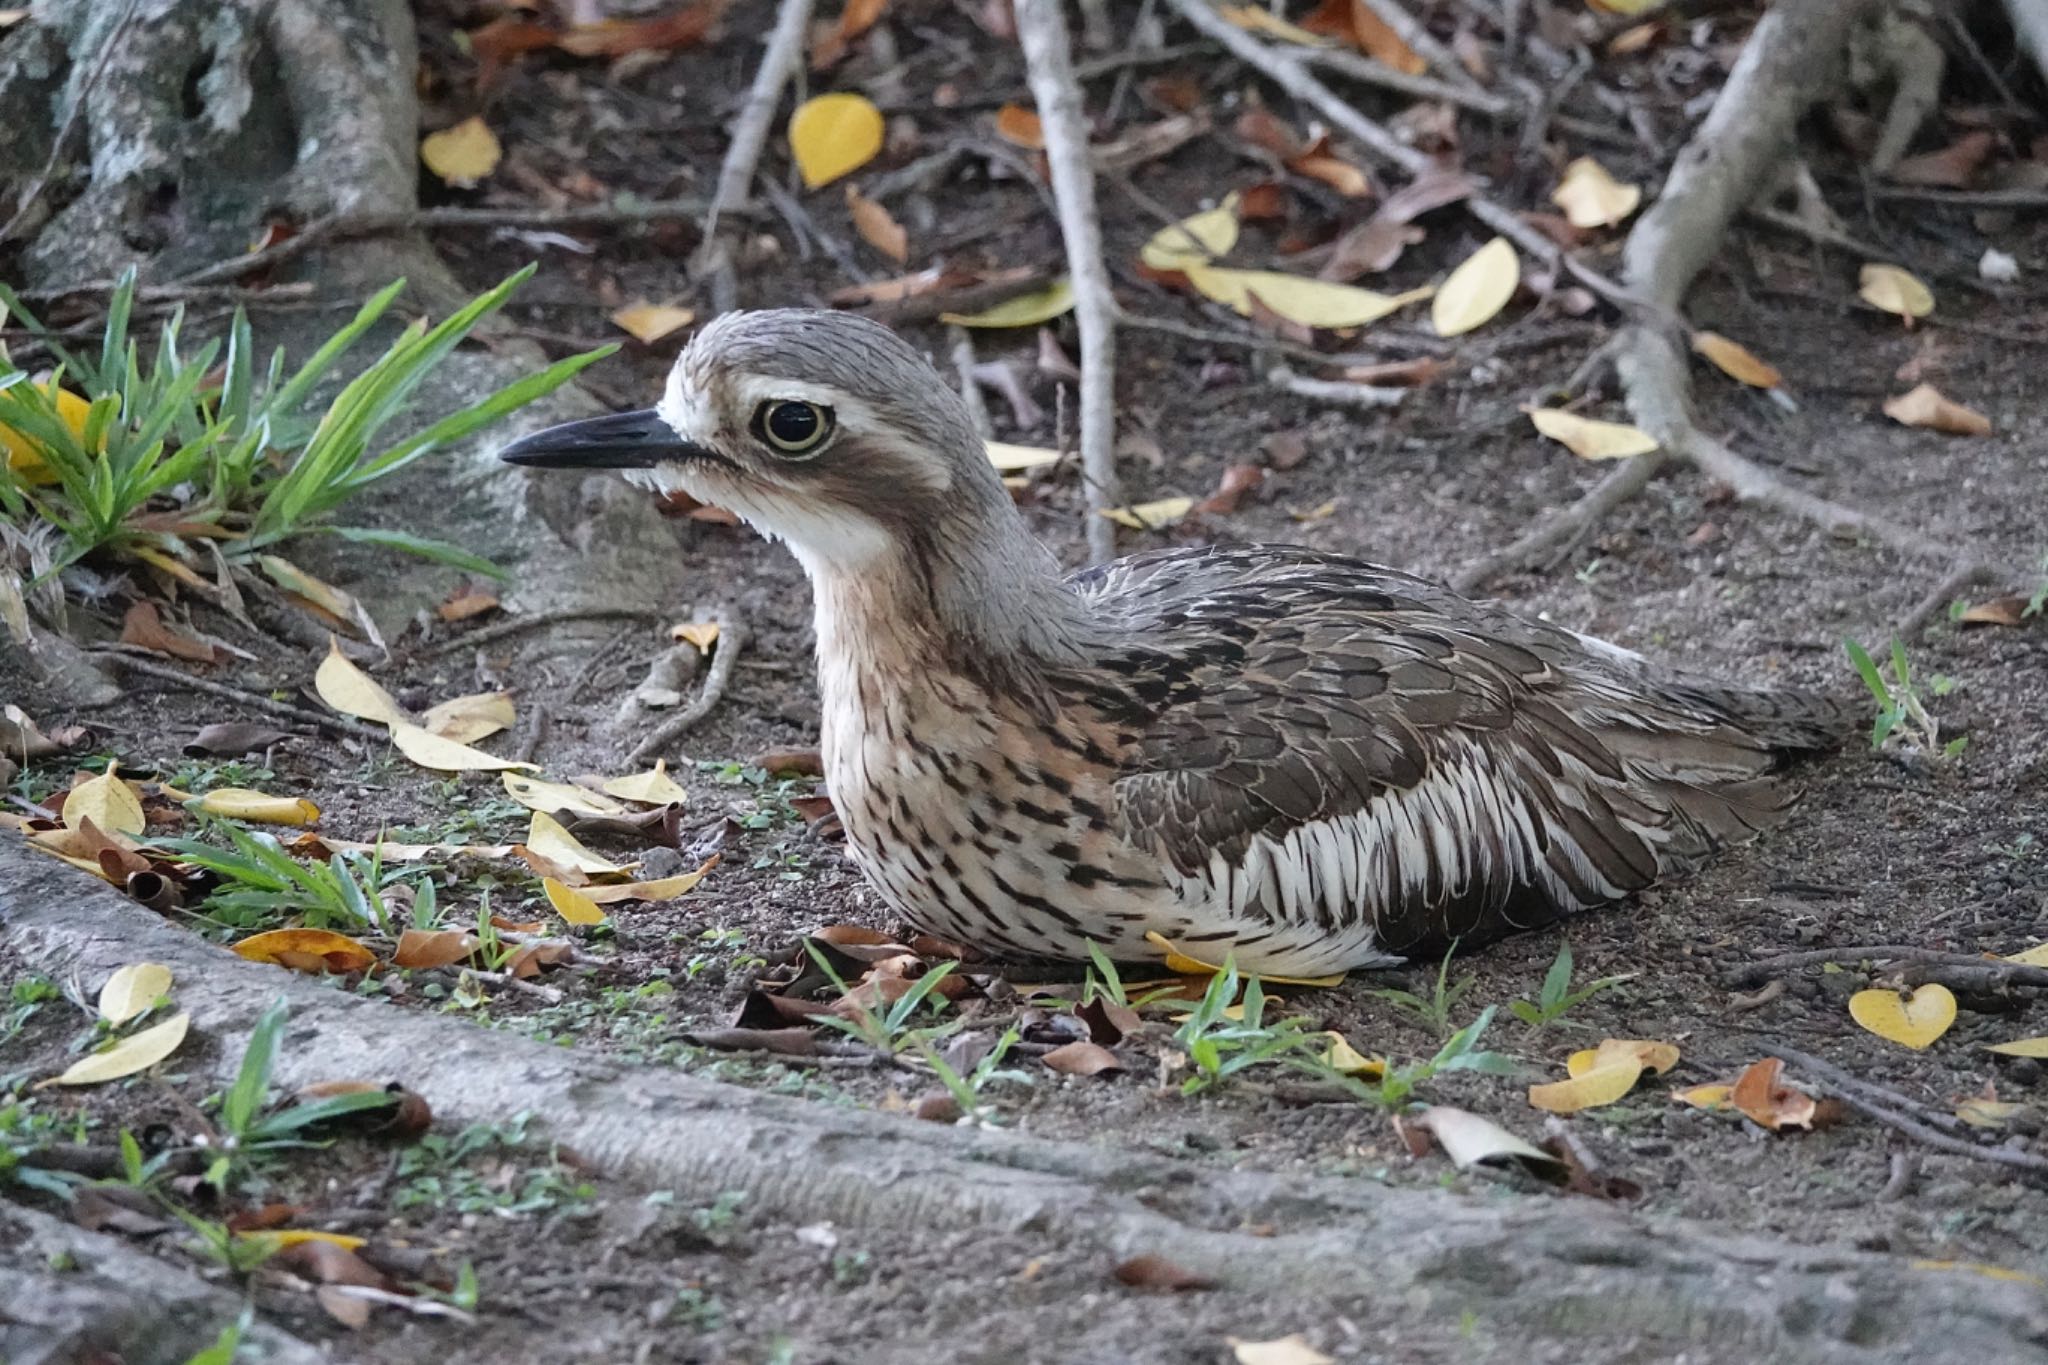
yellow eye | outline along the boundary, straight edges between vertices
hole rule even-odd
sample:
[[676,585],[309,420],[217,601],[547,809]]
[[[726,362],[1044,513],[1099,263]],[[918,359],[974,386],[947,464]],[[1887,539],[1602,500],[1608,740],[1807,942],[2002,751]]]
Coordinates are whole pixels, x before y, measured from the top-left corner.
[[818,449],[833,431],[833,417],[830,409],[815,403],[796,400],[778,400],[764,403],[757,409],[754,422],[756,435],[777,451],[786,455],[802,455]]

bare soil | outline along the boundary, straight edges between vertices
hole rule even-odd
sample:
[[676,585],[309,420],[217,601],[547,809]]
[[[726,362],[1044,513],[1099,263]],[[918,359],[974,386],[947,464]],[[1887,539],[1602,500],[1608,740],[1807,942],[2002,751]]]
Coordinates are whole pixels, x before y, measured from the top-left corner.
[[[1783,952],[1863,943],[2008,954],[2048,938],[2048,627],[1935,629],[1909,646],[1917,673],[1956,680],[1933,709],[1969,746],[1958,760],[1853,746],[1804,770],[1805,801],[1786,825],[1680,884],[1453,961],[1451,979],[1472,981],[1455,1016],[1529,996],[1566,939],[1581,977],[1628,976],[1541,1032],[1501,1017],[1490,1043],[1526,1061],[1529,1078],[1447,1077],[1427,1093],[1541,1135],[1522,1088],[1604,1036],[1668,1039],[1684,1051],[1676,1072],[1568,1125],[1608,1173],[1641,1186],[1629,1218],[1694,1217],[1736,1230],[2048,1276],[2042,1192],[2003,1167],[1937,1152],[1854,1114],[1812,1133],[1776,1133],[1670,1102],[1670,1088],[1729,1079],[1771,1046],[1791,1045],[1941,1110],[1986,1089],[2026,1105],[2014,1140],[2033,1145],[2043,1114],[2041,1065],[1984,1053],[1984,1044],[2048,1032],[2048,1011],[2026,992],[1966,998],[1956,1027],[1924,1053],[1885,1044],[1849,1021],[1846,997],[1878,979],[1862,968],[1790,970],[1767,999],[1726,985],[1726,969]],[[396,1152],[360,1140],[279,1168],[276,1198],[309,1205],[305,1225],[366,1228],[477,1266],[485,1319],[474,1331],[386,1312],[349,1339],[302,1296],[259,1293],[263,1313],[355,1360],[405,1360],[1221,1360],[1225,1338],[1301,1332],[1344,1361],[1518,1358],[1517,1346],[1378,1302],[1258,1305],[1128,1289],[1021,1229],[1002,1237],[919,1224],[861,1242],[622,1186],[559,1164],[538,1141],[469,1164],[487,1187],[553,1171],[570,1191],[519,1215],[397,1205]],[[1696,324],[1733,334],[1786,373],[1796,413],[1699,367],[1701,424],[1813,489],[1956,538],[1998,563],[2034,563],[2048,547],[2048,334],[2030,330],[2048,250],[2037,224],[1983,230],[1962,209],[1884,204],[1856,227],[1936,285],[1941,319],[1914,332],[1853,305],[1855,262],[1766,230],[1742,229],[1689,309]],[[756,974],[821,924],[889,925],[829,837],[787,804],[810,790],[747,769],[756,754],[816,745],[807,591],[793,562],[743,529],[676,522],[680,620],[714,607],[746,622],[747,651],[721,704],[670,753],[689,794],[688,838],[722,845],[722,865],[674,903],[621,909],[584,947],[594,965],[547,974],[560,1005],[507,991],[460,1010],[445,971],[336,984],[493,1026],[841,1105],[908,1106],[933,1087],[911,1070],[712,1052],[683,1041],[690,1029],[730,1024]],[[1300,434],[1308,452],[1228,516],[1199,517],[1125,544],[1292,541],[1444,576],[1584,490],[1603,472],[1536,438],[1516,407],[1562,380],[1607,327],[1523,301],[1477,337],[1441,346],[1407,318],[1360,337],[1359,348],[1445,354],[1443,375],[1395,410],[1328,409],[1271,390],[1247,349],[1128,331],[1121,380],[1130,498],[1206,493],[1274,433]],[[1854,690],[1841,639],[1878,645],[1939,571],[1727,500],[1690,475],[1665,477],[1554,568],[1491,585],[1518,608],[1686,667],[1753,682]],[[1162,1080],[1163,1025],[1120,1046],[1129,1070],[1114,1078],[1063,1078],[1028,1060],[988,1092],[1001,1124],[1046,1137],[1132,1145],[1187,1158],[1187,1178],[1238,1165],[1471,1190],[1501,1200],[1583,1198],[1411,1157],[1383,1114],[1357,1105],[1303,1104],[1259,1081],[1190,1099]],[[708,186],[756,50],[740,23],[725,40],[618,76],[541,56],[505,73],[490,115],[513,160],[532,177],[652,198]],[[428,659],[406,639],[375,673],[409,703],[502,684],[553,715],[537,756],[552,775],[618,772],[630,740],[606,724],[666,631],[598,622]],[[487,773],[445,782],[362,743],[305,737],[279,746],[261,786],[314,798],[326,832],[357,839],[399,826],[486,843],[516,836],[526,822]],[[685,296],[690,229],[588,234],[592,255],[500,236],[441,241],[464,284],[482,287],[539,252],[543,270],[518,307],[536,336],[603,338],[610,305]],[[1016,56],[949,9],[924,8],[892,110],[927,151],[956,136],[986,144],[989,107],[1024,95]],[[1057,235],[1028,183],[971,169],[898,206],[920,261],[933,240],[965,264],[1058,261]],[[118,707],[73,718],[60,700],[22,696],[39,721],[93,724],[128,771],[174,773],[189,735],[231,707],[139,679]],[[1109,252],[1127,262],[1157,224],[1145,202],[1186,214],[1255,171],[1222,135],[1137,170],[1134,196],[1103,190]],[[1369,1052],[1426,1056],[1438,1039],[1373,993],[1385,986],[1428,994],[1435,963],[1283,998]],[[765,219],[740,279],[743,305],[815,304],[849,278],[828,253],[802,254],[784,222]],[[1905,429],[1877,411],[1906,364],[1994,420],[1996,435],[1970,440]],[[38,1112],[81,1117],[100,1135],[175,1114],[176,1069],[161,1082],[36,1097]],[[1047,418],[1026,429],[992,396],[1000,439],[1052,445],[1057,394],[1028,331],[977,335],[982,359],[1010,359]],[[83,1019],[62,1002],[38,1011],[4,1049],[8,1075],[40,1075],[60,1064]],[[1081,507],[1071,471],[1026,493],[1026,514],[1069,563],[1079,564]],[[1450,209],[1383,285],[1425,283],[1483,240]],[[591,373],[601,393],[638,407],[655,393],[674,342],[632,349]],[[1465,154],[1537,203],[1545,175],[1471,118]],[[869,275],[894,269],[857,241],[835,190],[802,201]],[[1158,287],[1125,278],[1132,311],[1229,326]],[[1974,260],[1989,240],[2020,258],[2020,284],[1995,293],[1974,285]],[[1169,67],[1204,83],[1221,110],[1245,87],[1244,74],[1205,57]],[[537,883],[505,872],[491,904],[514,919],[542,916]],[[428,7],[421,35],[429,69],[459,70],[449,19]],[[259,690],[308,684],[310,657],[291,669],[222,670],[218,678]],[[1014,1014],[1013,982],[976,966],[988,1020]],[[473,921],[481,888],[452,878],[441,890],[453,924]],[[445,578],[376,560],[406,594]],[[1655,165],[1604,152],[1617,176],[1651,179]],[[915,325],[911,338],[943,357],[940,330]],[[962,101],[938,109],[929,92],[949,81]]]

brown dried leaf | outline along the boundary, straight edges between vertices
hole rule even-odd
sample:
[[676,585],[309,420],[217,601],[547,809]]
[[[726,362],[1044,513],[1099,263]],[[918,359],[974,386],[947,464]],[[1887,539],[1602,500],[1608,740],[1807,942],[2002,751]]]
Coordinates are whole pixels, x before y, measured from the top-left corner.
[[1773,1057],[1759,1060],[1746,1069],[1731,1088],[1727,1101],[1738,1111],[1764,1128],[1774,1131],[1787,1127],[1812,1128],[1817,1104],[1812,1097],[1792,1087],[1780,1084],[1783,1062]]
[[1956,189],[1969,188],[1975,181],[1979,170],[1994,148],[1995,138],[1991,130],[1979,129],[1966,134],[1943,149],[1902,159],[1891,170],[1888,178],[1899,184]]
[[879,252],[899,264],[907,262],[909,247],[907,231],[881,203],[866,198],[850,183],[846,188],[846,200],[850,216],[860,236]]
[[437,616],[442,622],[453,623],[468,619],[500,608],[501,600],[489,591],[465,582],[456,588],[435,610]]
[[1301,20],[1301,27],[1311,33],[1337,38],[1377,61],[1410,75],[1419,75],[1427,69],[1427,62],[1418,54],[1362,0],[1324,0],[1321,9]]
[[1988,417],[1943,395],[1930,384],[1922,383],[1906,393],[1887,399],[1881,407],[1884,414],[1903,425],[1958,435],[1981,436],[1991,434],[1992,425]]
[[1774,389],[1782,386],[1783,380],[1780,372],[1742,345],[1725,336],[1709,331],[1699,331],[1691,339],[1692,349],[1726,374],[1744,384],[1765,389]]
[[1213,1277],[1189,1269],[1159,1254],[1146,1253],[1128,1259],[1115,1266],[1112,1273],[1117,1281],[1130,1287],[1180,1292],[1214,1288],[1217,1282]]
[[843,59],[853,42],[874,26],[886,9],[888,0],[847,0],[837,21],[819,25],[814,31],[811,59],[811,70],[820,72]]
[[570,28],[559,36],[555,45],[565,52],[584,57],[620,57],[634,52],[667,50],[698,45],[705,39],[724,8],[724,0],[692,0],[664,14],[633,20],[609,19]]
[[1955,619],[1961,624],[2018,627],[2030,620],[2048,620],[2048,614],[2036,612],[2029,618],[2028,611],[2033,599],[2013,594],[1970,606]]
[[1125,1068],[1123,1062],[1108,1048],[1091,1041],[1075,1041],[1053,1049],[1044,1054],[1041,1060],[1050,1069],[1067,1075],[1090,1076],[1122,1072]]
[[1008,102],[998,110],[995,120],[995,132],[1003,141],[1028,150],[1043,150],[1045,144],[1042,123],[1037,113],[1020,105]]
[[1268,472],[1260,466],[1252,464],[1232,464],[1224,470],[1215,493],[1195,506],[1194,512],[1207,515],[1229,515],[1235,513],[1244,497],[1262,484]]
[[1337,239],[1330,257],[1318,273],[1318,278],[1348,283],[1365,274],[1384,271],[1396,263],[1407,247],[1422,242],[1426,235],[1423,229],[1387,218],[1382,213],[1348,230]]
[[219,661],[215,646],[166,625],[161,619],[155,605],[147,601],[136,601],[128,610],[124,617],[121,641],[156,653],[208,665]]
[[392,959],[394,966],[413,969],[434,969],[465,961],[472,956],[478,945],[475,935],[459,930],[432,931],[408,927],[401,935]]

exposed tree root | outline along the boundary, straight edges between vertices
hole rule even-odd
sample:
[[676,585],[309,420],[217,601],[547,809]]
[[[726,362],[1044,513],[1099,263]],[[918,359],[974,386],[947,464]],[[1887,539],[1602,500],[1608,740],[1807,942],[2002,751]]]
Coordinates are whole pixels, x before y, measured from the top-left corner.
[[[1602,1204],[1554,1196],[1479,1199],[1332,1179],[1232,1171],[1098,1145],[1054,1143],[1000,1131],[950,1128],[757,1093],[662,1068],[637,1068],[344,993],[226,953],[12,840],[0,842],[0,939],[32,969],[95,986],[120,964],[147,959],[171,966],[196,1032],[234,1041],[282,993],[293,1011],[274,1079],[286,1088],[337,1076],[398,1078],[429,1100],[440,1123],[459,1125],[532,1109],[554,1137],[594,1164],[701,1202],[740,1188],[755,1215],[860,1227],[992,1226],[1043,1238],[1049,1254],[1110,1264],[1140,1252],[1160,1252],[1233,1293],[1402,1302],[1406,1311],[1553,1342],[1623,1344],[1652,1355],[1711,1340],[1749,1357],[1859,1363],[1879,1352],[2017,1360],[2048,1325],[2033,1289],[1984,1277],[1916,1270],[1903,1259],[1730,1236],[1682,1221],[1629,1218]],[[224,1081],[240,1060],[232,1045],[208,1063]]]
[[1115,555],[1115,524],[1097,513],[1122,501],[1115,463],[1115,333],[1118,311],[1105,261],[1079,83],[1074,71],[1069,34],[1059,0],[1019,0],[1015,6],[1018,36],[1027,64],[1027,76],[1044,130],[1045,152],[1074,295],[1081,354],[1079,443],[1088,513],[1086,532],[1090,562],[1104,563]]

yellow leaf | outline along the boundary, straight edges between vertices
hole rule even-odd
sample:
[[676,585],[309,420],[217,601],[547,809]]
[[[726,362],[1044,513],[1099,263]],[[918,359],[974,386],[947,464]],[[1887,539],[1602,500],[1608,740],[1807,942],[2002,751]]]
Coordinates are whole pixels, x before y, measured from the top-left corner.
[[692,323],[695,316],[694,311],[686,307],[652,303],[642,300],[612,312],[609,316],[613,323],[642,343],[650,344]]
[[627,813],[627,808],[609,797],[576,785],[551,782],[507,771],[502,778],[504,788],[519,804],[533,811],[551,813],[563,812],[601,816],[620,816]]
[[357,940],[332,931],[302,928],[288,928],[254,934],[230,946],[234,952],[248,960],[271,963],[317,974],[325,972],[346,973],[366,970],[376,962],[374,953]]
[[1519,258],[1505,238],[1496,237],[1473,253],[1452,271],[1437,293],[1432,306],[1432,324],[1438,335],[1447,337],[1467,333],[1495,317],[1510,300],[1519,281]]
[[1123,507],[1099,509],[1099,514],[1119,524],[1134,530],[1158,530],[1182,520],[1192,510],[1194,500],[1182,495]]
[[118,776],[117,764],[110,760],[106,772],[78,784],[67,793],[62,810],[63,824],[72,829],[79,829],[83,820],[89,819],[104,832],[132,835],[144,833],[146,822],[139,795],[133,786]]
[[1934,310],[1934,299],[1928,287],[1909,272],[1893,265],[1870,263],[1860,269],[1858,296],[1871,306],[1909,320],[1927,316]]
[[281,556],[261,555],[256,558],[266,575],[281,588],[304,599],[323,612],[342,622],[367,623],[368,617],[354,597],[309,573]]
[[461,744],[469,744],[510,727],[516,722],[516,712],[509,693],[500,691],[459,696],[439,703],[426,711],[422,719],[426,729],[438,736]]
[[1989,1095],[1969,1097],[1956,1105],[1955,1114],[1958,1119],[1970,1126],[1987,1129],[2001,1129],[2009,1125],[2012,1120],[2026,1111],[2026,1105],[1999,1100]]
[[880,202],[866,198],[850,183],[846,188],[846,200],[850,218],[861,237],[880,253],[901,265],[907,263],[909,253],[908,232]]
[[[57,482],[57,475],[44,460],[40,443],[0,421],[0,450],[4,450],[8,468],[20,482],[33,485]],[[53,377],[39,386],[55,407],[57,417],[82,443],[91,407],[88,400],[59,386]],[[0,395],[0,407],[13,400]]]
[[417,765],[438,771],[485,771],[536,768],[535,764],[498,757],[436,735],[422,727],[408,722],[391,724],[391,739],[402,754]]
[[196,799],[191,807],[207,814],[253,822],[300,827],[312,824],[320,818],[320,808],[307,798],[278,796],[241,788],[217,788]]
[[1987,1051],[2003,1055],[2041,1059],[2048,1059],[2048,1037],[2034,1037],[1986,1046]]
[[1902,999],[1898,993],[1889,989],[1871,989],[1860,991],[1851,996],[1848,1003],[1850,1015],[1860,1026],[1882,1038],[1916,1050],[1924,1049],[1944,1034],[1954,1022],[1957,1011],[1955,998],[1948,988],[1937,983],[1929,983],[1919,987],[1909,998]]
[[1641,190],[1636,185],[1620,183],[1594,158],[1582,156],[1569,163],[1560,183],[1551,196],[1551,202],[1563,209],[1568,222],[1576,228],[1585,229],[1614,226],[1625,220],[1641,204]]
[[[1221,972],[1222,966],[1205,962],[1186,954],[1165,937],[1155,931],[1146,933],[1146,941],[1162,953],[1165,966],[1169,971],[1185,975],[1211,975]],[[1328,988],[1341,984],[1345,974],[1308,978],[1298,978],[1247,972],[1240,969],[1240,974],[1247,977],[1255,975],[1264,983],[1293,985],[1314,988]]]
[[1881,405],[1884,414],[1903,425],[1958,435],[1980,436],[1992,433],[1992,424],[1986,416],[1964,405],[1949,399],[1930,384],[1922,383],[1906,393],[1889,398]]
[[1659,1074],[1667,1073],[1680,1059],[1679,1050],[1672,1044],[1654,1040],[1604,1039],[1598,1048],[1576,1051],[1568,1057],[1566,1064],[1568,1076],[1577,1077],[1622,1058],[1631,1058],[1641,1066]]
[[1411,303],[1431,297],[1427,288],[1391,295],[1354,286],[1271,271],[1230,269],[1186,262],[1178,266],[1197,291],[1247,317],[1253,313],[1253,295],[1274,314],[1305,326],[1327,329],[1360,326],[1379,319]]
[[1732,1109],[1732,1085],[1724,1083],[1698,1085],[1672,1091],[1670,1096],[1674,1101],[1711,1112],[1723,1112]]
[[543,878],[543,888],[548,900],[565,921],[573,925],[594,925],[606,922],[607,916],[600,906],[586,894],[553,878]]
[[678,623],[670,629],[671,638],[679,642],[685,642],[695,645],[702,654],[708,654],[719,637],[720,628],[717,622]]
[[1012,145],[1031,150],[1043,150],[1045,144],[1042,120],[1036,112],[1014,103],[1006,103],[996,113],[994,127],[998,137]]
[[1755,387],[1773,389],[1782,386],[1782,376],[1778,370],[1735,341],[1712,331],[1702,331],[1694,334],[1691,340],[1693,350],[1728,375],[1742,383]]
[[1971,1274],[1998,1281],[2039,1287],[2048,1284],[2040,1276],[1988,1263],[1952,1260],[1916,1259],[1909,1263],[1909,1268],[1920,1271],[1957,1272]]
[[1363,1075],[1377,1078],[1385,1075],[1386,1065],[1384,1058],[1370,1057],[1358,1052],[1340,1032],[1327,1031],[1320,1035],[1329,1041],[1320,1059],[1324,1064],[1345,1075]]
[[421,161],[445,183],[458,188],[469,188],[492,172],[502,157],[502,148],[496,136],[480,116],[473,116],[449,128],[426,136],[420,144]]
[[1614,460],[1657,450],[1657,441],[1634,426],[1591,419],[1557,408],[1525,408],[1532,422],[1540,433],[1563,444],[1577,456],[1590,460]]
[[274,1252],[307,1242],[325,1242],[353,1251],[367,1244],[367,1240],[361,1236],[307,1229],[253,1229],[237,1231],[237,1237],[260,1243]]
[[1218,206],[1182,219],[1154,234],[1141,249],[1141,261],[1149,268],[1165,271],[1182,269],[1186,264],[1201,264],[1226,254],[1234,247],[1239,237],[1238,194],[1232,191]]
[[2019,953],[2007,956],[2003,960],[2019,964],[2048,967],[2048,942],[2044,942]]
[[1592,8],[1626,17],[1644,13],[1665,3],[1667,0],[1587,0]]
[[124,966],[116,970],[102,987],[98,997],[98,1012],[109,1024],[119,1025],[144,1013],[169,992],[172,984],[172,975],[168,967],[155,963],[138,963]]
[[1331,45],[1324,38],[1285,20],[1264,8],[1254,5],[1238,6],[1219,6],[1217,12],[1230,23],[1245,30],[1259,33],[1301,46],[1321,47]]
[[973,328],[1008,328],[1038,325],[1069,312],[1075,306],[1071,280],[1061,277],[1042,289],[1016,296],[983,311],[971,314],[946,313],[941,315],[942,322]]
[[330,651],[317,670],[314,681],[315,691],[323,701],[338,712],[392,726],[409,723],[409,718],[394,698],[341,652],[337,640],[330,634]]
[[59,1075],[40,1083],[44,1086],[93,1084],[137,1074],[164,1060],[178,1048],[186,1036],[190,1014],[182,1012],[122,1040],[108,1049],[82,1058]]
[[620,874],[626,869],[593,853],[585,847],[556,820],[545,812],[535,811],[531,818],[526,846],[551,862],[588,874]]
[[715,855],[695,871],[664,878],[581,888],[581,894],[593,902],[602,905],[630,900],[657,901],[672,899],[691,891],[719,861]]
[[654,768],[647,772],[610,779],[603,784],[602,790],[608,795],[625,800],[655,805],[678,803],[686,801],[686,792],[667,774],[665,760],[658,759]]
[[1314,1349],[1300,1333],[1276,1339],[1261,1341],[1249,1341],[1227,1336],[1225,1341],[1231,1346],[1236,1365],[1335,1365],[1334,1358]]
[[1557,1082],[1531,1085],[1528,1089],[1528,1100],[1533,1106],[1551,1113],[1566,1114],[1614,1103],[1629,1093],[1641,1074],[1644,1065],[1637,1057],[1624,1053],[1611,1054],[1602,1065]]
[[1055,464],[1060,457],[1060,452],[1053,449],[990,441],[985,443],[989,458],[996,469],[1005,473],[1014,473]]
[[845,91],[816,95],[795,109],[788,126],[788,139],[794,159],[807,188],[816,189],[860,168],[880,153],[884,142],[884,119],[878,108],[862,95]]

